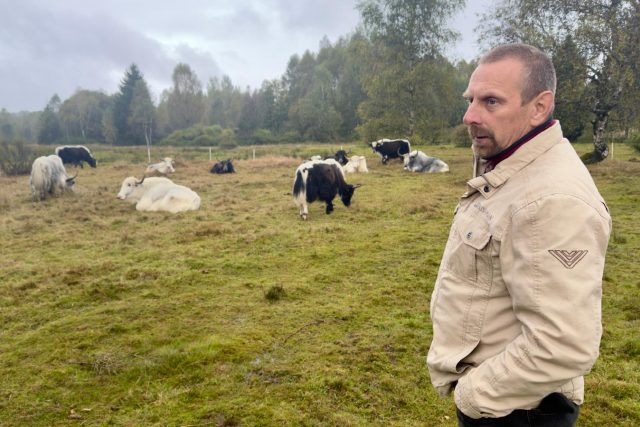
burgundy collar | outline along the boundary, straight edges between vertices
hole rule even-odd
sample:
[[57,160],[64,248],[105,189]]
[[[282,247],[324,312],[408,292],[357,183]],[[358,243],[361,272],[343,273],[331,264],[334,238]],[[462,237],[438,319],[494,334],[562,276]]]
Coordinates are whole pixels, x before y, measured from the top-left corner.
[[519,149],[522,145],[531,140],[539,134],[552,126],[556,123],[556,119],[549,119],[549,120],[531,130],[526,134],[508,147],[502,151],[492,156],[485,158],[487,162],[486,167],[484,172],[486,173],[492,170],[502,161],[509,157]]

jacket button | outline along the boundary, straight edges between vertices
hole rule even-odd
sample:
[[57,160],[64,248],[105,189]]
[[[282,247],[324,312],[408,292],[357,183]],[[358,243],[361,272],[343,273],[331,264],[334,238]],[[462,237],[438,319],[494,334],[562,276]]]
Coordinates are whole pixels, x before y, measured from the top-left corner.
[[490,189],[488,185],[485,185],[483,190],[485,190],[483,191],[487,193],[491,190]]
[[472,235],[472,232],[468,232],[466,235],[467,240],[468,239],[471,239]]

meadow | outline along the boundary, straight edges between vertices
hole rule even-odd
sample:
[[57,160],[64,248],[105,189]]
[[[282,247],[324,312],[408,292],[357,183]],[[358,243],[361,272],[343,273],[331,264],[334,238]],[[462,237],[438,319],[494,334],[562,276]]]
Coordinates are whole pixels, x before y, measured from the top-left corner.
[[[323,204],[311,204],[309,221],[301,221],[290,194],[295,169],[305,156],[333,153],[340,145],[280,145],[212,151],[215,159],[233,158],[237,174],[212,175],[208,150],[154,147],[154,158],[170,156],[176,160],[176,172],[170,178],[199,192],[203,203],[198,211],[177,214],[137,212],[130,203],[115,199],[123,178],[132,175],[140,177],[147,163],[146,148],[91,147],[99,167],[68,170],[78,175],[74,193],[40,202],[32,201],[26,176],[0,178],[0,426],[456,426],[453,400],[439,398],[431,387],[425,361],[430,339],[429,300],[454,209],[470,174],[470,149],[450,146],[418,147],[448,162],[451,172],[443,174],[411,174],[396,161],[384,166],[365,144],[344,144],[354,154],[366,155],[370,174],[348,175],[348,183],[361,183],[348,209],[337,200],[335,212],[325,216]],[[640,287],[638,207],[640,203],[640,156],[624,145],[616,145],[614,157],[589,168],[612,213],[614,228],[608,252],[603,287],[603,336],[600,358],[586,379],[586,402],[582,407],[578,426],[640,426]],[[589,145],[576,145],[577,152],[587,152]]]

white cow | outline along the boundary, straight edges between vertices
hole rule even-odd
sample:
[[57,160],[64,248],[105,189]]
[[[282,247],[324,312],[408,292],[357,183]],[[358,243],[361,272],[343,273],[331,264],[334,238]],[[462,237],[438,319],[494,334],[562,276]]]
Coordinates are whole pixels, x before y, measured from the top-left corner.
[[34,200],[43,200],[49,195],[56,195],[64,193],[66,191],[71,191],[74,184],[76,176],[70,177],[67,173],[60,157],[55,155],[37,157],[33,163],[29,182],[32,195]]
[[404,169],[413,172],[424,172],[428,173],[447,172],[449,171],[449,167],[445,162],[438,158],[428,156],[424,152],[415,150],[403,155],[404,159]]
[[353,155],[349,160],[343,167],[344,172],[349,173],[354,173],[358,172],[363,173],[367,173],[368,171],[366,160],[365,156],[361,156]]
[[136,210],[141,211],[164,211],[174,213],[198,209],[201,202],[199,195],[187,187],[173,183],[170,179],[162,177],[152,177],[148,178],[144,177],[141,181],[134,177],[128,177],[123,182],[120,191],[117,196],[120,200],[126,200],[136,204]]
[[175,172],[173,158],[167,157],[160,161],[160,162],[148,165],[145,171],[145,175],[152,175],[156,174],[165,175]]

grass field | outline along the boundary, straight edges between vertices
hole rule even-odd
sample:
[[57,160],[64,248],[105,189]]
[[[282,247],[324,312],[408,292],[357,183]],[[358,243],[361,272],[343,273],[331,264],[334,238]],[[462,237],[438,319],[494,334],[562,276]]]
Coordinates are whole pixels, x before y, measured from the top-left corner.
[[[425,361],[430,338],[429,300],[454,208],[470,173],[469,149],[440,146],[421,149],[450,163],[450,173],[429,175],[404,172],[398,162],[385,166],[364,146],[344,146],[367,157],[370,174],[348,175],[348,182],[361,184],[349,209],[338,203],[332,215],[325,215],[323,205],[311,204],[309,221],[301,222],[290,194],[294,171],[304,156],[334,152],[340,146],[281,145],[253,149],[247,148],[213,153],[215,159],[235,158],[236,175],[212,175],[208,150],[154,148],[154,157],[174,156],[177,172],[170,178],[199,192],[203,203],[198,211],[178,214],[142,213],[115,197],[125,176],[140,176],[146,164],[146,149],[93,147],[99,168],[70,169],[78,174],[75,193],[37,203],[31,200],[27,176],[0,178],[0,381],[0,426],[456,426],[453,401],[438,398],[431,387]],[[601,356],[587,380],[586,399],[578,426],[640,426],[640,287],[638,207],[640,200],[640,165],[629,148],[616,144],[614,159],[589,167],[615,218],[605,273]],[[591,147],[576,146],[581,154]]]

